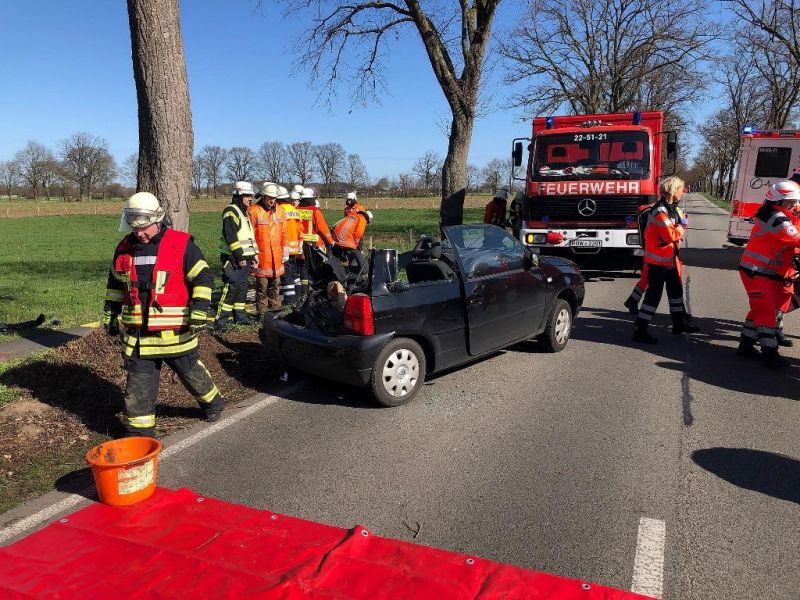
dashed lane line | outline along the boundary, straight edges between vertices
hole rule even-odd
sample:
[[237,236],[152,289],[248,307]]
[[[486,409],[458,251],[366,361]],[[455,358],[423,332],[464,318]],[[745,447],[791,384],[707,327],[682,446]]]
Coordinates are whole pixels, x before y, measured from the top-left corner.
[[641,517],[639,524],[636,552],[631,590],[632,592],[659,599],[663,597],[663,572],[666,526],[663,520]]
[[[204,428],[183,440],[164,449],[160,455],[162,461],[174,456],[204,439],[248,417],[288,395],[292,394],[307,385],[307,381],[301,381],[281,391],[282,396],[267,395],[246,408],[236,412],[214,424]],[[92,487],[80,493],[74,493],[51,505],[7,527],[0,531],[0,545],[59,515],[66,511],[87,500],[86,496],[94,491]],[[258,394],[255,398],[262,396]]]

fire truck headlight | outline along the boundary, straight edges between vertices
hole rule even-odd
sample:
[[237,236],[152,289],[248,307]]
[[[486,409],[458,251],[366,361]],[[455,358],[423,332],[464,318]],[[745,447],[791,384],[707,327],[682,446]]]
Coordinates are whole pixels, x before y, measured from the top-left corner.
[[543,244],[546,243],[546,234],[542,233],[538,233],[534,234],[529,234],[529,235],[531,239],[531,243],[539,244]]
[[637,246],[640,245],[640,237],[638,233],[631,233],[626,235],[626,244],[629,245],[633,245]]

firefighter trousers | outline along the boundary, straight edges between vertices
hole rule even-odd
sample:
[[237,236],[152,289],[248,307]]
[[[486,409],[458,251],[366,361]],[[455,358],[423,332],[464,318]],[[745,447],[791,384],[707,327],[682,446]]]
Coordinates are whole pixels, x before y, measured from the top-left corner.
[[212,380],[209,372],[200,360],[197,350],[176,358],[140,358],[137,350],[133,357],[125,357],[125,367],[127,371],[127,382],[125,398],[125,408],[123,420],[128,436],[144,436],[155,437],[155,405],[158,393],[160,376],[162,366],[165,362],[177,375],[180,380],[195,398],[205,415],[221,412],[224,407],[224,399]]
[[294,306],[297,295],[301,290],[301,281],[297,255],[291,255],[284,265],[284,273],[281,277],[281,291],[283,298],[283,304],[290,306]]
[[640,278],[636,285],[634,287],[629,297],[629,300],[637,305],[641,299],[648,287],[648,278],[649,264],[643,261]]
[[223,272],[222,276],[223,286],[216,317],[216,323],[225,323],[231,320],[246,322],[249,320],[245,309],[248,289],[248,278],[253,269],[250,265],[243,267],[234,264],[232,260],[228,260],[223,263]]
[[740,271],[740,275],[748,297],[750,309],[746,316],[741,335],[743,343],[751,345],[758,342],[762,348],[778,348],[777,340],[778,312],[788,308],[792,297],[793,285],[784,281],[758,276],[752,276],[747,273]]
[[272,278],[268,277],[255,277],[256,311],[260,318],[267,311],[275,311],[280,310],[281,306],[280,293],[280,279],[276,277]]
[[636,330],[646,330],[661,300],[664,288],[666,288],[669,305],[670,315],[674,326],[679,326],[685,323],[686,313],[683,297],[683,285],[679,270],[676,266],[667,267],[650,264],[648,268],[648,285],[635,324]]

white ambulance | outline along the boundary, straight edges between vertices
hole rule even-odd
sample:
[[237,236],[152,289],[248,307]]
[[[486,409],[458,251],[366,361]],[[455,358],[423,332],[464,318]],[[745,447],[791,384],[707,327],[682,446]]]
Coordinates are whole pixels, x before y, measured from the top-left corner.
[[769,130],[761,131],[751,127],[744,127],[741,136],[737,174],[736,178],[729,222],[728,239],[732,244],[743,245],[748,241],[753,224],[753,216],[763,201],[770,185],[789,178],[800,163],[800,130]]

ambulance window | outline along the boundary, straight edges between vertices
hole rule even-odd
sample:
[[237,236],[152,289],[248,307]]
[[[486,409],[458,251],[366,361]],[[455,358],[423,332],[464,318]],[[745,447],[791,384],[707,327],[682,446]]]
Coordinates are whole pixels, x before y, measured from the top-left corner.
[[783,147],[770,147],[766,146],[758,148],[758,153],[755,168],[754,177],[781,178],[787,178],[790,170],[791,148]]

